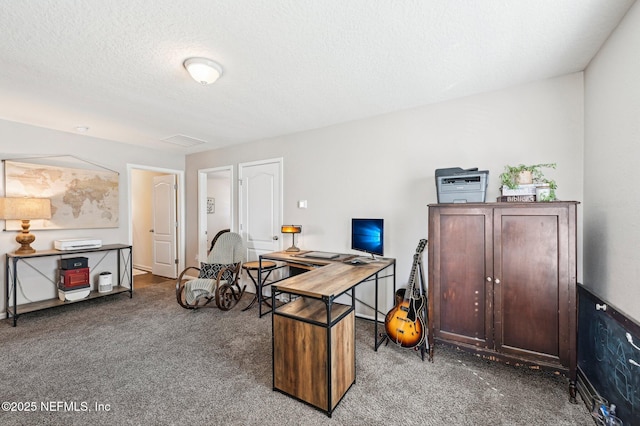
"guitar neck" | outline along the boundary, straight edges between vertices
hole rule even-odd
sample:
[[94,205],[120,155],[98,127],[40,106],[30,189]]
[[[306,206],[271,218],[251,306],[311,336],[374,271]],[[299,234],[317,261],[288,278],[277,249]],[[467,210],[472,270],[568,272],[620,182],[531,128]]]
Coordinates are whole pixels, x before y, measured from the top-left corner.
[[416,270],[418,266],[419,260],[419,255],[417,252],[414,256],[414,259],[409,279],[408,286],[408,292],[411,297],[413,297],[414,289],[415,286]]
[[419,243],[414,256],[412,268],[410,274],[408,285],[408,296],[413,297],[414,290],[416,277],[416,271],[420,263],[421,265],[421,256],[428,240],[422,239]]

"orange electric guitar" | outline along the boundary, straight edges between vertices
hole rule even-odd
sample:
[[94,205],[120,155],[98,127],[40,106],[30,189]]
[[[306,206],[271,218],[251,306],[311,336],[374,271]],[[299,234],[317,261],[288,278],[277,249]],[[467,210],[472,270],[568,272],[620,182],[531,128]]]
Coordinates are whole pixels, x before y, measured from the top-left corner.
[[412,268],[409,279],[408,288],[404,293],[404,297],[396,295],[396,306],[387,313],[385,320],[385,329],[389,339],[405,348],[412,348],[420,345],[425,339],[424,325],[423,315],[425,298],[423,294],[417,295],[413,294],[416,280],[416,271],[421,261],[421,256],[427,243],[427,239],[422,239],[419,243],[415,254]]

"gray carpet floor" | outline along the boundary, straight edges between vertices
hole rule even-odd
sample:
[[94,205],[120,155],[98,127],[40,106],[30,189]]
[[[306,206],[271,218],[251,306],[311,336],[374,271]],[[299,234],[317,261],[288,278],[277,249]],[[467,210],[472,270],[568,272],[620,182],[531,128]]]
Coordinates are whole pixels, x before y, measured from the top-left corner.
[[240,310],[249,303],[249,294],[231,311],[224,312],[217,309],[185,310],[176,303],[172,281],[162,281],[135,290],[133,300],[124,294],[27,314],[19,317],[16,329],[6,320],[0,322],[0,384],[2,400],[18,411],[0,410],[0,425],[172,425],[176,424],[217,425],[594,425],[585,405],[569,403],[567,378],[548,373],[486,361],[470,354],[437,346],[434,363],[422,362],[417,353],[391,344],[373,350],[373,323],[356,319],[356,381],[329,418],[326,414],[272,389],[271,360],[271,317],[258,318],[256,307],[244,312]]

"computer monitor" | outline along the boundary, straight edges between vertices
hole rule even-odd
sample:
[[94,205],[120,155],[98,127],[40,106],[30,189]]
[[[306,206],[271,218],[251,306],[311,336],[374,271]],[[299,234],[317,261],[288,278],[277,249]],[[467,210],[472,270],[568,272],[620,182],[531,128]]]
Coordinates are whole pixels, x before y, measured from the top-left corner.
[[384,255],[384,223],[383,219],[352,218],[351,249],[364,252],[371,254],[374,259],[375,255],[382,256]]

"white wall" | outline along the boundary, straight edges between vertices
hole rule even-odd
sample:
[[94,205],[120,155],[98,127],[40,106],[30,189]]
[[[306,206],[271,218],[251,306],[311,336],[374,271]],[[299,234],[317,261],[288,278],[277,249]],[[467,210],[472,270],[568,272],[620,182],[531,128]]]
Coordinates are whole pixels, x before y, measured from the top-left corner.
[[[0,159],[18,159],[32,157],[72,155],[78,158],[118,172],[119,176],[119,228],[102,229],[56,230],[38,230],[33,232],[36,236],[36,241],[32,246],[37,250],[53,249],[53,240],[68,238],[77,238],[89,236],[101,239],[104,244],[129,243],[129,200],[127,176],[127,163],[179,170],[184,170],[184,157],[173,152],[154,150],[70,133],[60,132],[13,122],[0,120]],[[18,294],[20,302],[41,300],[57,296],[55,285],[43,279],[36,273],[30,273],[30,268],[22,267],[20,274],[22,285]],[[0,235],[0,253],[12,252],[16,250],[15,231],[2,231]],[[55,274],[56,264],[48,265],[44,261],[44,268],[48,274]],[[0,292],[3,301],[5,296],[5,274],[2,273]],[[4,195],[4,170],[0,170],[1,181],[0,194]],[[5,259],[2,255],[1,265],[4,271]],[[4,313],[4,303],[0,308]]]
[[640,157],[640,54],[640,3],[636,3],[585,71],[585,166],[584,249],[584,284],[604,299],[640,323],[640,212],[640,187],[637,183]]
[[[410,272],[413,254],[419,239],[427,236],[428,204],[437,202],[434,173],[436,168],[455,167],[486,169],[490,171],[487,201],[494,201],[499,193],[499,175],[506,164],[556,162],[559,168],[547,174],[558,181],[558,197],[564,200],[582,200],[583,158],[583,73],[574,74],[504,90],[281,137],[187,156],[186,162],[187,202],[187,241],[196,241],[197,224],[197,170],[277,157],[284,157],[284,222],[301,224],[304,232],[295,240],[300,248],[349,252],[351,217],[381,217],[385,219],[385,255],[397,258],[398,285],[404,284]],[[188,245],[187,261],[195,257],[197,245]],[[297,209],[297,200],[308,200],[308,209]]]

